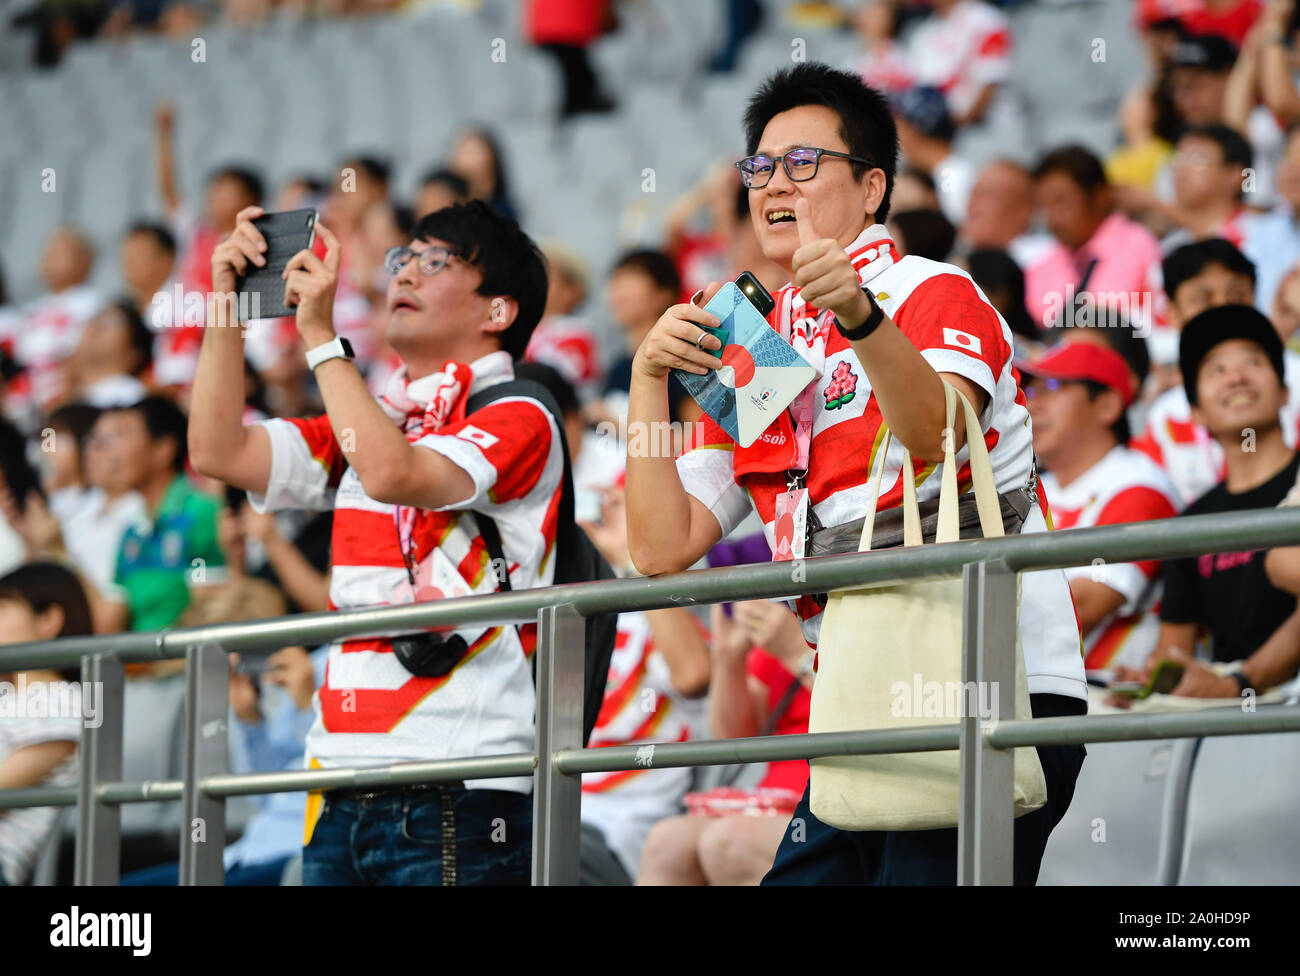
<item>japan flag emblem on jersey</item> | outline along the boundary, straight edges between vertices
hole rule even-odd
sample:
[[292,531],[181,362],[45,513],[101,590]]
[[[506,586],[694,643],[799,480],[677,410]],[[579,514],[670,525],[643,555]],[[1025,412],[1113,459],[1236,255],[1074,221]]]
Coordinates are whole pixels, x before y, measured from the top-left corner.
[[470,441],[485,450],[498,443],[499,438],[472,425],[467,425],[457,432],[456,436]]
[[955,346],[978,355],[982,353],[980,339],[973,335],[956,329],[944,327],[943,332],[943,344]]

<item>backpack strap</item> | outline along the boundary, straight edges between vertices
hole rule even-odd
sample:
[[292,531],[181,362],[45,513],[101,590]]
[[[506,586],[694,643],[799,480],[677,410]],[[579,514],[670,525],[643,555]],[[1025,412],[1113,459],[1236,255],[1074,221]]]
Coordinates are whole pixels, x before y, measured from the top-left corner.
[[[539,401],[554,419],[561,443],[563,467],[560,505],[556,539],[557,563],[561,528],[573,522],[575,506],[569,449],[564,429],[562,412],[548,390],[533,380],[513,379],[492,385],[471,396],[466,403],[466,417],[492,403],[510,397],[523,396]],[[503,572],[496,573],[499,592],[510,592],[509,565],[504,556],[499,529],[494,519],[484,513],[475,511],[474,516],[493,566],[502,568]]]

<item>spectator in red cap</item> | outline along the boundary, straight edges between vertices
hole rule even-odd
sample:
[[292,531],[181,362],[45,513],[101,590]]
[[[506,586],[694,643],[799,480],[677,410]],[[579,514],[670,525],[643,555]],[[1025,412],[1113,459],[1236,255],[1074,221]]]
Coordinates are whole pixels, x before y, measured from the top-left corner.
[[1240,47],[1248,32],[1265,7],[1259,0],[1140,0],[1136,6],[1136,17],[1139,27],[1147,29],[1174,21],[1188,33],[1217,35]]
[[[1032,422],[1036,455],[1047,470],[1041,482],[1051,505],[1055,529],[1070,529],[1171,517],[1178,513],[1174,487],[1150,457],[1126,447],[1130,434],[1126,412],[1136,396],[1129,366],[1117,352],[1101,345],[1076,341],[1060,343],[1034,362],[1020,364]],[[1084,641],[1087,669],[1102,669],[1122,663],[1139,668],[1155,647],[1159,623],[1154,611],[1160,597],[1159,561],[1107,565],[1099,560],[1092,565],[1066,570]]]

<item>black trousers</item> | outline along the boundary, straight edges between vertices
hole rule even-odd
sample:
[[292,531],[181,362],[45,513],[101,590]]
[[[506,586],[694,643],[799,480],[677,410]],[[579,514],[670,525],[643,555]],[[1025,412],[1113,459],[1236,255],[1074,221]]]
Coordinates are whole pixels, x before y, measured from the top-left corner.
[[[816,885],[841,884],[894,885],[955,885],[957,878],[957,828],[913,831],[843,831],[825,824],[812,815],[807,787],[783,839],[771,868],[763,880],[763,885]],[[1034,886],[1048,838],[1069,807],[1086,751],[1082,745],[1036,747],[1048,788],[1046,805],[1014,820],[1014,884]],[[1087,714],[1087,704],[1085,700],[1057,695],[1030,695],[1033,718]]]
[[564,100],[561,110],[561,115],[569,115],[585,109],[598,99],[598,83],[586,48],[575,45],[561,44],[547,44],[539,46],[558,60],[564,85]]

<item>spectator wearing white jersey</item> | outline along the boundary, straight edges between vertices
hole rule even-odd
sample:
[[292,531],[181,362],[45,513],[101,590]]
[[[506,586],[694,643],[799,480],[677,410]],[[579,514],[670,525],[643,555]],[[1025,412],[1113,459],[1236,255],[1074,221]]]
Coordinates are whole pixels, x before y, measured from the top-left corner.
[[578,255],[559,245],[553,244],[543,247],[548,267],[548,285],[547,302],[543,317],[533,335],[525,355],[527,361],[547,364],[555,368],[574,389],[582,403],[587,404],[599,395],[603,372],[599,342],[590,324],[578,313],[587,299],[589,277],[585,263]]
[[[388,253],[388,341],[405,362],[377,402],[332,323],[341,257],[338,239],[318,221],[326,255],[300,251],[285,268],[286,292],[326,407],[324,416],[243,426],[241,399],[229,396],[244,372],[239,328],[207,328],[194,389],[190,437],[196,469],[246,490],[255,509],[334,509],[330,603],[335,608],[412,603],[498,590],[498,569],[490,565],[483,516],[495,522],[512,589],[546,586],[554,577],[558,502],[565,463],[557,421],[540,402],[520,393],[469,411],[470,396],[510,379],[544,307],[547,280],[541,254],[517,224],[477,201],[436,212],[418,223],[409,244]],[[529,752],[535,748],[535,694],[529,661],[536,642],[536,626],[463,627],[449,634],[355,638],[333,643],[305,753],[310,766],[373,766],[405,761]],[[532,778],[524,776],[362,791],[335,790],[309,800],[302,875],[306,884],[528,884],[531,866]],[[252,223],[260,208],[242,211],[235,232],[214,250],[212,275],[217,292],[232,292],[236,275],[263,263],[264,240]],[[221,300],[210,311],[220,325],[235,311]]]
[[120,300],[107,306],[88,322],[78,344],[65,364],[66,384],[69,399],[101,409],[125,406],[142,400],[148,393],[142,377],[146,377],[152,364],[154,337],[131,302]]
[[1194,240],[1216,236],[1225,239],[1240,248],[1244,238],[1243,221],[1248,212],[1243,202],[1243,185],[1249,185],[1249,174],[1253,172],[1254,154],[1248,142],[1232,128],[1218,123],[1188,128],[1179,139],[1170,163],[1173,177],[1174,201],[1161,210],[1178,228],[1164,238],[1162,245],[1166,253],[1176,247]]
[[[596,747],[654,742],[682,742],[705,732],[704,701],[710,679],[710,654],[704,629],[688,608],[676,608],[620,614],[604,701],[588,746]],[[582,792],[582,871],[584,883],[629,883],[636,878],[646,837],[657,822],[681,812],[683,798],[692,781],[692,771],[686,767],[583,774]],[[599,520],[582,526],[612,567],[630,566],[624,491],[621,481],[605,491]],[[607,866],[609,853],[616,857],[622,876]]]
[[[687,797],[691,813],[659,821],[646,840],[637,881],[641,885],[756,885],[762,880],[783,837],[790,811],[808,783],[808,764],[800,760],[770,762],[762,781],[747,791],[727,786]],[[751,600],[711,608],[713,665],[707,712],[712,736],[726,738],[807,733],[812,679],[811,656],[796,617],[782,601]]]
[[[1160,468],[1147,456],[1126,447],[1130,435],[1125,411],[1134,402],[1135,390],[1127,363],[1116,351],[1092,343],[1062,342],[1037,359],[1020,365],[1033,428],[1035,453],[1046,469],[1041,482],[1052,508],[1055,529],[1081,528],[1172,517],[1178,512],[1174,489]],[[1085,666],[1091,670],[1125,664],[1140,668],[1154,647],[1159,623],[1154,611],[1159,601],[1159,560],[1134,563],[1100,563],[1065,570],[1085,641]]]
[[82,234],[72,228],[60,228],[50,235],[42,255],[41,273],[47,292],[18,310],[20,314],[10,322],[11,334],[0,336],[0,343],[10,349],[14,360],[24,371],[5,388],[5,411],[13,419],[26,420],[58,401],[65,392],[60,367],[76,347],[86,324],[103,304],[103,296],[87,283],[95,260],[94,249]]
[[[65,787],[77,784],[77,751],[84,714],[78,684],[62,685],[77,680],[76,670],[35,669],[0,675],[0,684],[11,698],[9,707],[0,712],[0,790],[39,786]],[[84,591],[73,572],[55,563],[33,562],[19,567],[0,579],[0,645],[91,634],[91,615]],[[0,886],[26,884],[40,851],[59,821],[57,807],[35,807],[0,811]],[[26,698],[20,707],[13,707],[18,694]]]
[[910,35],[907,51],[909,67],[916,83],[938,87],[949,99],[955,122],[960,126],[982,121],[994,105],[1000,86],[1010,79],[1012,67],[1010,27],[1004,14],[991,5],[977,0],[932,0],[932,13]]
[[[1012,364],[1011,331],[960,268],[898,253],[885,228],[897,158],[897,136],[887,101],[854,76],[814,62],[774,73],[753,96],[745,117],[747,153],[737,164],[750,195],[751,217],[766,256],[788,268],[793,283],[777,291],[769,322],[819,373],[762,438],[743,449],[707,416],[696,425],[693,446],[679,458],[629,456],[627,475],[630,549],[638,567],[649,574],[684,570],[756,509],[772,551],[805,547],[806,539],[776,538],[778,495],[804,490],[810,529],[842,526],[864,516],[873,469],[880,466],[881,512],[901,506],[904,477],[916,478],[918,498],[929,503],[938,496],[946,435],[955,435],[959,484],[969,479],[963,419],[946,431],[944,380],[963,394],[979,414],[998,489],[1016,513],[1011,530],[1046,527],[1044,508],[1029,501],[1033,465],[1030,423]],[[784,839],[765,883],[956,883],[957,831],[857,832],[835,830],[812,816],[806,791],[794,816],[806,829]],[[1064,575],[1058,572],[1027,582],[1019,620],[1034,715],[1084,714],[1087,700],[1077,628]],[[719,323],[701,307],[692,303],[671,306],[642,341],[631,371],[629,429],[668,422],[668,373],[673,367],[705,373],[721,363],[712,353],[720,343],[700,327]],[[1016,881],[1033,884],[1048,835],[1068,805],[1084,750],[1039,748],[1049,790],[1047,806],[1016,821]],[[797,600],[807,640],[817,641],[824,601],[812,593]],[[876,447],[886,424],[896,440],[885,456]],[[904,448],[914,457],[914,470],[904,471]],[[722,285],[714,284],[698,299],[704,304]]]
[[123,236],[119,254],[123,282],[127,296],[141,318],[150,323],[155,308],[154,299],[158,293],[170,294],[176,265],[177,249],[175,238],[171,231],[162,224],[143,221],[132,224]]
[[891,99],[899,133],[900,148],[908,165],[928,175],[934,184],[942,213],[954,225],[960,224],[966,214],[976,174],[971,162],[954,151],[952,145],[956,130],[943,92],[932,86],[915,86]]

